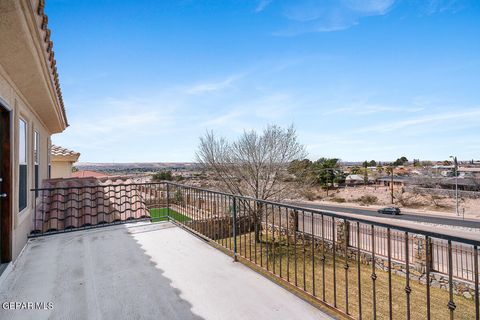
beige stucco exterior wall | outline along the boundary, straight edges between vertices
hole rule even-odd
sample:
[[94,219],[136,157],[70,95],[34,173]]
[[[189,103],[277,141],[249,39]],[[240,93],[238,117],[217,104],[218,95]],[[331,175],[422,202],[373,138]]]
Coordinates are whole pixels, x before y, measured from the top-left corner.
[[35,200],[33,192],[28,192],[27,203],[27,207],[19,213],[19,150],[18,146],[19,142],[19,119],[23,119],[27,124],[27,187],[27,191],[34,187],[34,157],[33,153],[34,133],[36,131],[40,134],[39,157],[39,173],[40,187],[42,180],[48,178],[48,156],[49,152],[48,148],[51,135],[34,110],[22,96],[21,92],[17,89],[3,68],[0,63],[0,103],[10,110],[11,132],[11,160],[13,189],[10,195],[12,202],[13,223],[12,242],[12,257],[14,261],[19,254],[27,241],[27,236],[31,230]]
[[73,162],[69,161],[60,161],[52,160],[51,163],[51,177],[52,179],[59,178],[71,178],[72,174],[72,172]]

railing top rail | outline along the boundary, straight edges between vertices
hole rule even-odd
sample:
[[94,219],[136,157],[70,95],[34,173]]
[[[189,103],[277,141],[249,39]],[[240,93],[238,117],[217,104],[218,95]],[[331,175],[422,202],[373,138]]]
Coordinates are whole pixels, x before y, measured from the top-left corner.
[[164,181],[160,182],[155,182],[133,183],[128,183],[106,184],[101,184],[89,185],[75,186],[57,187],[37,188],[33,188],[29,190],[31,191],[51,191],[58,190],[79,189],[85,189],[99,187],[110,187],[131,186],[153,185],[163,185],[167,183],[172,184],[172,183],[167,181]]
[[102,187],[117,187],[155,185],[164,185],[168,184],[174,186],[196,190],[239,199],[280,207],[287,209],[305,212],[312,214],[317,214],[339,219],[345,219],[351,221],[387,228],[398,230],[410,233],[458,242],[473,245],[480,247],[480,235],[467,234],[463,236],[458,236],[458,232],[447,230],[440,232],[432,231],[432,226],[409,226],[410,222],[390,222],[380,221],[377,219],[386,219],[375,217],[359,217],[355,214],[334,212],[326,210],[321,210],[293,205],[286,203],[282,203],[269,200],[256,199],[256,198],[228,193],[196,187],[190,186],[168,181],[161,181],[159,182],[130,183],[82,186],[55,187],[45,188],[34,188],[29,191],[49,191],[75,189],[84,189]]

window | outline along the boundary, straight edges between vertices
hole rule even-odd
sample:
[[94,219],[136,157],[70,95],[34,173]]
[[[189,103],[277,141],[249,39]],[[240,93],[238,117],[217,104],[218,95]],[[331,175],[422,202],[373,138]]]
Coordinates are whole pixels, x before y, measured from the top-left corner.
[[27,127],[26,123],[22,118],[19,121],[19,212],[26,208],[27,204],[27,174],[28,176],[27,167]]
[[[39,185],[39,162],[40,156],[39,152],[40,140],[40,136],[39,134],[36,130],[34,133],[34,147],[33,151],[34,159],[34,173],[35,175],[34,180],[35,178],[34,183],[35,189],[38,189]],[[38,196],[38,191],[35,191],[35,198],[39,197]]]

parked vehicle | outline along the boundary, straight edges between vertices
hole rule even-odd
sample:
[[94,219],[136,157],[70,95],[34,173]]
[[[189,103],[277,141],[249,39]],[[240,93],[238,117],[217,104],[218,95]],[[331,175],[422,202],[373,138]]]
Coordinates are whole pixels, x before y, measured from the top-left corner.
[[381,209],[380,210],[379,208],[378,213],[383,214],[400,215],[401,213],[401,212],[400,208],[394,207],[386,207]]

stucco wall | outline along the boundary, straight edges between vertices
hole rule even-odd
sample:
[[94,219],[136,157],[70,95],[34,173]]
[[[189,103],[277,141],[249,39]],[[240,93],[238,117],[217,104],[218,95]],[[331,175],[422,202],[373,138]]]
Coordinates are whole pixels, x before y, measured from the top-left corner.
[[73,163],[68,161],[56,161],[52,160],[51,165],[52,163],[51,172],[51,177],[52,179],[57,178],[70,178],[72,175],[72,171]]
[[20,118],[24,120],[27,124],[27,191],[34,187],[34,159],[33,155],[34,133],[36,130],[40,135],[39,156],[39,174],[40,186],[42,180],[48,178],[48,145],[51,134],[45,125],[34,111],[34,107],[28,105],[26,100],[3,68],[0,61],[0,103],[10,109],[11,133],[11,138],[12,190],[9,194],[12,200],[13,227],[12,242],[12,256],[13,260],[17,257],[27,241],[27,236],[30,231],[32,223],[32,217],[35,199],[32,193],[28,191],[27,202],[27,207],[19,213],[19,160],[19,147],[18,149],[19,138],[18,123]]

